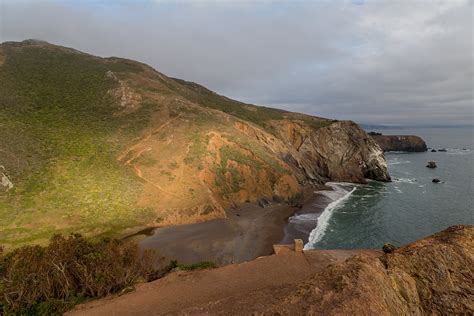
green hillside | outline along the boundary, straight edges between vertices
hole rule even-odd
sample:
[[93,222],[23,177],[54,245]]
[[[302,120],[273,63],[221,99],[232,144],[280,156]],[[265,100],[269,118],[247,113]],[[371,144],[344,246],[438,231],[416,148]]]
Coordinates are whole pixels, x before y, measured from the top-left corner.
[[[136,207],[138,195],[143,188],[143,184],[129,168],[124,168],[116,158],[124,144],[139,136],[150,123],[151,113],[160,109],[160,103],[145,100],[138,110],[126,115],[117,115],[117,100],[106,92],[117,87],[118,83],[105,75],[109,71],[122,78],[142,73],[145,69],[142,64],[118,58],[100,58],[65,48],[34,41],[25,41],[21,43],[8,42],[1,45],[0,88],[0,163],[13,183],[14,188],[0,194],[0,243],[15,246],[27,243],[45,241],[55,232],[77,231],[88,234],[113,234],[130,227],[144,226],[155,214],[147,207]],[[176,79],[166,79],[162,93],[181,94],[192,102],[227,112],[262,125],[268,119],[281,117],[281,111],[262,108],[255,111],[244,109],[243,104],[220,96],[195,84]]]
[[[217,94],[195,83],[168,77],[141,63],[119,58],[100,58],[71,49],[33,40],[0,43],[0,243],[9,249],[32,243],[45,244],[53,233],[77,232],[89,236],[122,236],[146,227],[190,223],[225,217],[225,209],[248,202],[256,203],[263,198],[291,204],[302,192],[302,184],[321,183],[330,179],[356,181],[362,181],[368,173],[357,160],[376,157],[365,152],[366,136],[354,123],[335,121],[238,102]],[[334,151],[323,142],[333,134],[351,143],[340,148],[350,148],[350,157],[343,151]],[[328,161],[330,155],[337,158]],[[364,141],[362,148],[357,143]]]
[[[129,169],[119,168],[115,158],[119,143],[123,138],[136,136],[138,131],[125,130],[127,134],[120,137],[113,136],[123,124],[147,124],[146,107],[132,116],[113,117],[114,100],[105,93],[116,84],[104,76],[105,72],[111,70],[121,73],[139,72],[140,67],[125,60],[105,60],[60,48],[12,44],[2,44],[1,50],[6,59],[0,67],[0,164],[4,166],[15,187],[0,196],[0,216],[1,220],[0,243],[15,245],[47,239],[55,230],[93,232],[99,227],[98,233],[106,233],[139,224],[149,216],[149,210],[137,208],[135,203],[140,184]],[[104,225],[108,226],[107,230],[99,229]]]

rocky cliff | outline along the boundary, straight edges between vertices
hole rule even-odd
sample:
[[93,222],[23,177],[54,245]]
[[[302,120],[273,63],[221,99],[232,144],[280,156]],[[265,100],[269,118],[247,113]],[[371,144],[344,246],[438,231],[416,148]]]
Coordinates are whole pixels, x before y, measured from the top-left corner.
[[427,146],[425,142],[421,137],[412,135],[371,135],[371,136],[385,152],[390,151],[420,152],[427,151]]
[[337,265],[330,266],[324,273],[320,273],[302,285],[278,304],[270,309],[270,314],[276,312],[289,315],[306,314],[336,315],[353,314],[360,315],[465,315],[474,313],[474,226],[458,225],[427,238],[401,248],[392,253],[383,255],[379,258],[364,256],[357,256]]
[[349,121],[337,121],[242,103],[219,95],[197,84],[169,77],[144,64],[120,58],[100,58],[71,49],[37,41],[5,42],[0,45],[0,119],[3,123],[0,127],[0,166],[14,187],[0,186],[0,225],[5,228],[0,234],[0,243],[17,245],[31,241],[46,241],[52,233],[73,230],[87,235],[96,234],[114,235],[138,227],[190,223],[225,217],[224,209],[246,202],[256,202],[261,199],[292,203],[301,195],[303,186],[333,181],[363,182],[367,179],[390,181],[382,149],[356,124]]

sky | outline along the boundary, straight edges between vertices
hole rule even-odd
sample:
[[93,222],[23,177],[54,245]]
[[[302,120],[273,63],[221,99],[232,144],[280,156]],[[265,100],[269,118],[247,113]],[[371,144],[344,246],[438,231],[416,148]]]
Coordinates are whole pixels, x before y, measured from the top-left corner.
[[126,1],[88,0],[84,1],[50,0],[0,0],[0,41],[19,41],[31,38],[45,40],[51,43],[71,47],[100,56],[116,56],[139,60],[170,76],[199,83],[219,93],[241,101],[336,119],[349,119],[366,124],[399,125],[474,125],[474,105],[473,24],[474,0],[335,0],[307,1],[263,0],[259,1],[191,0],[148,0]]

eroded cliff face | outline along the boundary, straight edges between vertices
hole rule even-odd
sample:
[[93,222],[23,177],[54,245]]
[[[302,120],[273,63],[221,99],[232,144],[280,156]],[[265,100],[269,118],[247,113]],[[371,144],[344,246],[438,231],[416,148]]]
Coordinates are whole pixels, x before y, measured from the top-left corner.
[[301,314],[330,315],[439,315],[466,315],[474,313],[474,226],[458,225],[427,238],[405,246],[390,254],[386,254],[379,258],[366,256],[356,256],[342,263],[328,267],[326,271],[316,274],[312,279],[296,288],[282,300],[265,313],[272,314],[296,315]]
[[427,151],[427,146],[425,142],[421,137],[412,135],[371,135],[371,136],[385,152],[390,151],[395,151],[418,152],[422,152]]
[[279,122],[280,127],[278,131],[279,136],[292,146],[284,160],[296,167],[294,171],[299,177],[301,184],[313,181],[320,183],[327,181],[340,181],[360,183],[364,183],[367,178],[380,181],[391,181],[387,169],[387,165],[382,151],[375,141],[368,136],[358,125],[350,121],[331,122],[327,126],[314,129],[291,121]]

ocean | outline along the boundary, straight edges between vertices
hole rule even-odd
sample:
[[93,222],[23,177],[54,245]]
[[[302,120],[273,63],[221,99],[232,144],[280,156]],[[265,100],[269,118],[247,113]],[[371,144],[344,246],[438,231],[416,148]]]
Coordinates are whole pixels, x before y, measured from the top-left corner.
[[[384,242],[400,245],[407,244],[456,224],[474,224],[474,128],[404,128],[373,130],[388,135],[418,135],[426,141],[428,147],[437,149],[446,148],[447,152],[401,153],[393,152],[385,153],[392,182],[384,183],[373,181],[366,185],[358,185],[347,183],[329,183],[333,191],[318,191],[326,205],[321,213],[321,205],[314,205],[314,212],[306,210],[291,217],[287,228],[305,234],[305,249],[332,249],[381,248]],[[435,170],[426,168],[427,161],[435,160],[438,166]],[[441,183],[432,183],[432,178],[439,178]]]

